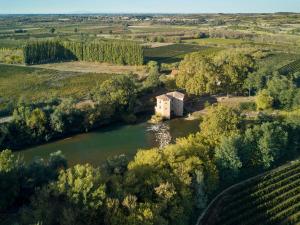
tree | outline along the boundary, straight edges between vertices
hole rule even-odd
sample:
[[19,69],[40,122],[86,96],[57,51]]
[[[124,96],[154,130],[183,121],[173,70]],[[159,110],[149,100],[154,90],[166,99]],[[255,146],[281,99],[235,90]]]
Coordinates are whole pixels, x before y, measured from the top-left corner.
[[135,82],[133,78],[129,76],[115,76],[112,78],[102,83],[99,89],[99,92],[95,94],[98,96],[98,99],[105,98],[107,99],[109,104],[113,106],[114,106],[117,111],[129,112],[133,107],[134,106],[137,94],[137,87]]
[[35,137],[41,137],[45,132],[47,123],[47,119],[46,115],[41,109],[37,108],[30,113],[30,114],[26,120],[26,123],[33,133]]
[[246,130],[244,138],[244,142],[243,147],[241,151],[241,157],[243,164],[245,164],[247,168],[261,168],[266,169],[272,166],[276,162],[280,159],[287,146],[288,135],[286,131],[282,127],[279,123],[276,122],[272,123],[268,122],[261,125],[255,126]]
[[238,135],[233,135],[235,136],[225,137],[223,136],[221,140],[220,145],[216,147],[215,154],[215,158],[217,163],[221,178],[223,182],[228,183],[233,182],[235,178],[237,178],[239,174],[239,170],[241,169],[242,165],[242,163],[239,157],[239,147],[241,146],[242,140],[241,142],[241,137]]
[[188,93],[193,94],[200,95],[208,93],[216,93],[218,89],[218,75],[216,66],[213,63],[211,58],[200,53],[191,53],[193,54],[186,55],[184,59],[180,64],[179,68],[179,72],[176,78],[176,85],[181,88],[185,89]]
[[149,73],[149,74],[146,79],[143,83],[143,87],[146,89],[152,89],[150,90],[154,91],[154,89],[161,85],[159,69],[159,67],[158,63],[154,61],[150,61],[147,65]]
[[240,125],[241,120],[241,116],[239,112],[232,108],[219,105],[216,106],[212,106],[204,117],[202,122],[200,124],[200,131],[199,135],[204,138],[205,142],[212,147],[214,147],[219,144],[220,144],[222,136],[231,136],[238,133]]
[[292,81],[292,80],[288,78],[285,76],[275,75],[267,84],[267,89],[269,92],[274,101],[274,106],[277,107],[284,108],[288,108],[292,107],[295,91],[295,86]]
[[184,60],[180,63],[179,72],[176,78],[176,83],[178,87],[185,89],[188,93],[193,94],[200,95],[208,93],[242,93],[244,83],[248,75],[256,70],[256,65],[253,57],[249,54],[244,53],[240,51],[236,51],[234,52],[226,50],[213,55],[206,56],[200,52],[187,55]]
[[106,197],[105,190],[105,186],[102,179],[101,174],[99,170],[94,168],[90,165],[86,164],[87,165],[77,165],[73,167],[66,170],[66,171],[62,170],[59,175],[57,183],[56,182],[55,188],[59,193],[67,196],[69,201],[86,210],[99,210],[104,203],[105,195]]
[[253,73],[250,73],[245,81],[244,86],[245,89],[249,89],[248,90],[250,93],[254,91],[255,92],[257,92],[267,87],[267,83],[271,78],[273,75],[273,68],[268,66],[269,67],[263,67],[258,69],[258,71],[254,71]]
[[269,92],[265,89],[261,91],[260,91],[256,97],[256,101],[257,109],[259,110],[263,110],[272,108],[273,104],[273,97],[271,97]]
[[51,34],[55,33],[56,29],[53,27],[51,27],[49,31]]
[[14,202],[19,194],[20,190],[20,185],[19,181],[17,177],[18,170],[22,163],[10,150],[3,150],[0,154],[0,212],[5,212]]
[[249,54],[236,51],[230,51],[226,50],[221,52],[214,57],[214,64],[218,67],[218,71],[221,75],[221,79],[219,79],[220,85],[222,92],[229,94],[230,93],[242,93],[245,80],[247,79],[248,75],[256,70],[256,64],[253,57]]

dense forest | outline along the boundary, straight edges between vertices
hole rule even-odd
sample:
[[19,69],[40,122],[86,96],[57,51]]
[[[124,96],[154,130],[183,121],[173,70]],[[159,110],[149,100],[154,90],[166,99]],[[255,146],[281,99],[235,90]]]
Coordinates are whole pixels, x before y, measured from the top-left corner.
[[58,41],[40,41],[30,42],[25,45],[23,49],[24,53],[24,62],[29,65],[34,64],[56,62],[72,60],[76,60],[98,62],[107,62],[116,64],[127,65],[142,65],[144,60],[143,59],[143,48],[135,42],[123,41],[110,40],[108,41],[99,41],[83,43],[84,42]]

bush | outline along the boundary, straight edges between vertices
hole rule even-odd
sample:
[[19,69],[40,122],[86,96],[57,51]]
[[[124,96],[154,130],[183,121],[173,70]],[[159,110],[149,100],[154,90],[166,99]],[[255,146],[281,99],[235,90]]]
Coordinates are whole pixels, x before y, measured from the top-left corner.
[[274,99],[272,98],[274,97],[271,97],[269,92],[268,91],[264,89],[265,90],[260,91],[256,97],[256,101],[257,109],[259,110],[263,110],[272,108]]

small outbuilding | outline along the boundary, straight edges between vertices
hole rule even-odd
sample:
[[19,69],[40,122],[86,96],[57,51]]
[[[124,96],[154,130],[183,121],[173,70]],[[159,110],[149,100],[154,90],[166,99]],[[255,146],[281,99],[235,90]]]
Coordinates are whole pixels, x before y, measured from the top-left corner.
[[156,97],[157,101],[157,104],[155,108],[155,112],[158,116],[159,115],[165,119],[169,119],[173,116],[183,116],[184,106],[184,99],[185,95],[182,93],[175,91],[176,92],[172,92],[158,96]]

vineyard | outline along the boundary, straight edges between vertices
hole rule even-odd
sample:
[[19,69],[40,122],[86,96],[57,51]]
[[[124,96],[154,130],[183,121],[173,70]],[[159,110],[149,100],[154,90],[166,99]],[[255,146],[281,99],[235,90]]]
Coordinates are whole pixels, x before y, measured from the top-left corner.
[[293,62],[286,65],[279,69],[279,72],[282,74],[293,74],[297,72],[300,72],[300,59],[298,59],[294,61]]
[[241,184],[234,186],[226,191],[218,197],[211,204],[198,225],[275,225],[279,224],[286,225],[293,225],[300,224],[300,162],[297,161],[266,174],[257,178],[251,179]]
[[186,54],[194,52],[207,50],[211,50],[212,49],[206,47],[202,47],[198,45],[178,44],[175,44],[171,45],[154,48],[151,48],[145,49],[144,53],[145,61],[157,61],[161,63],[170,63],[177,62],[183,59],[183,58]]

